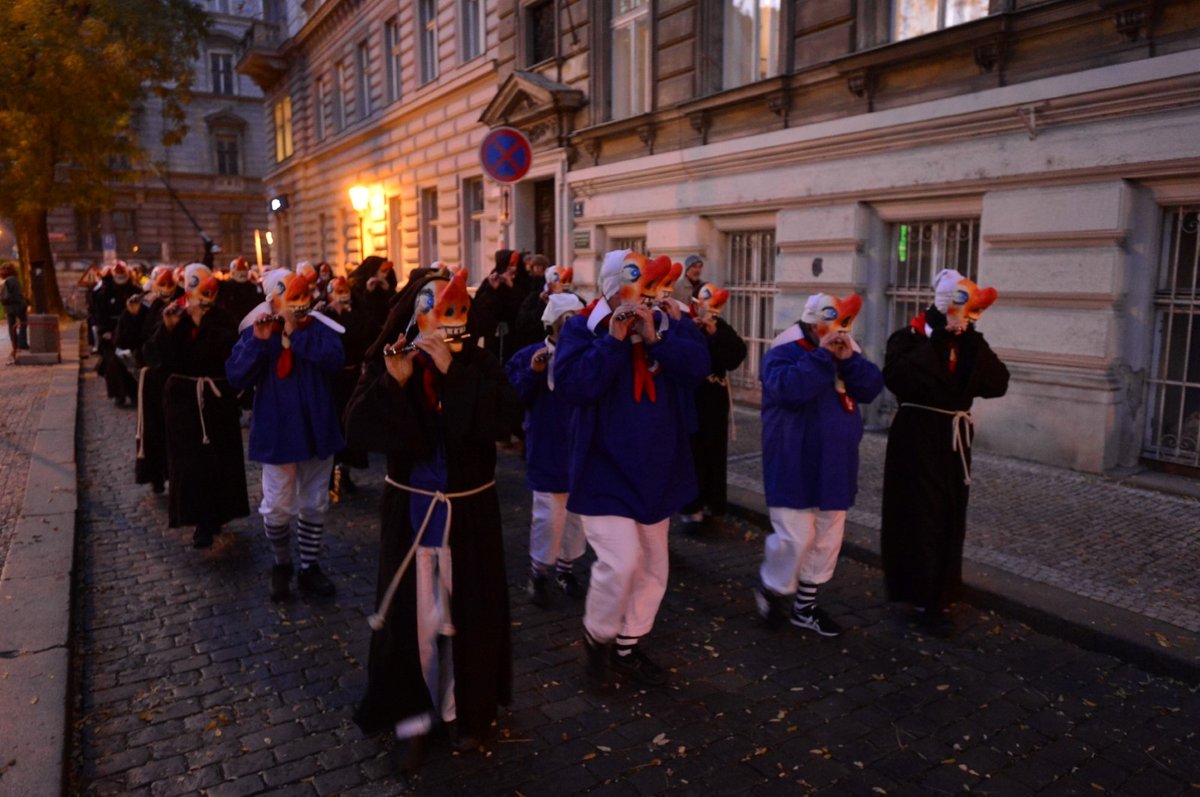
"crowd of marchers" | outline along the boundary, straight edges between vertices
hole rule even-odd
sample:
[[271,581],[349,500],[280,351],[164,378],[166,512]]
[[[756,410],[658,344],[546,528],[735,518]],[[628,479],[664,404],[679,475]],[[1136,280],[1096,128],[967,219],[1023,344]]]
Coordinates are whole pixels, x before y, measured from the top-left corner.
[[[395,733],[402,770],[418,769],[431,737],[468,750],[486,741],[513,689],[508,592],[495,473],[498,447],[523,450],[531,499],[528,572],[518,577],[531,603],[550,610],[560,598],[584,600],[581,677],[591,689],[618,677],[648,688],[666,683],[670,669],[642,645],[654,624],[669,581],[668,526],[674,517],[685,534],[704,535],[726,510],[727,439],[732,402],[728,374],[746,359],[747,345],[722,314],[729,292],[703,278],[704,260],[693,254],[682,263],[623,249],[605,254],[591,298],[576,292],[571,267],[554,266],[542,255],[504,249],[480,285],[467,286],[467,271],[436,262],[399,277],[390,261],[371,256],[345,274],[326,263],[257,268],[241,257],[219,271],[199,263],[142,272],[118,261],[97,272],[89,299],[89,338],[110,399],[136,408],[135,479],[166,498],[170,528],[191,528],[194,547],[209,548],[226,523],[250,514],[244,459],[262,463],[262,533],[274,561],[264,580],[271,601],[289,601],[293,583],[306,599],[329,598],[337,587],[321,568],[322,540],[332,507],[357,490],[353,475],[373,453],[387,457],[367,689],[354,718],[365,733]],[[765,624],[833,638],[844,631],[819,603],[818,591],[834,574],[856,485],[863,405],[888,388],[900,405],[889,432],[883,490],[881,557],[889,599],[910,604],[917,622],[934,635],[954,633],[949,607],[958,596],[970,481],[973,400],[1004,395],[1009,374],[975,326],[997,294],[948,269],[933,277],[931,304],[889,338],[882,370],[864,356],[852,333],[862,298],[810,295],[799,318],[772,341],[760,361],[763,481],[770,522],[754,597]]]

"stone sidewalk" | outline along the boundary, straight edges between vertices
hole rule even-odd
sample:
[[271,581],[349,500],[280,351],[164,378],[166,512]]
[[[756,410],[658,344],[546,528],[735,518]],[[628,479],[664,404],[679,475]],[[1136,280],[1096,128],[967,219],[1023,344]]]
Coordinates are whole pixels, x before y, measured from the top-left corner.
[[[131,482],[133,413],[103,400],[103,384],[84,369],[81,407],[79,560],[75,582],[73,742],[66,791],[86,795],[389,795],[402,794],[604,795],[985,794],[1193,794],[1200,779],[1200,696],[1194,687],[1036,630],[985,605],[961,605],[956,612],[960,632],[952,641],[924,638],[882,596],[877,568],[845,558],[822,601],[849,629],[836,641],[796,632],[768,633],[754,614],[751,592],[764,540],[759,525],[736,518],[701,540],[672,535],[670,588],[646,649],[674,670],[668,688],[644,691],[620,684],[594,693],[582,687],[579,605],[561,596],[548,611],[530,606],[523,596],[529,505],[520,461],[502,454],[498,471],[514,643],[514,702],[498,716],[497,737],[481,751],[457,755],[438,742],[415,784],[393,777],[389,737],[364,737],[349,719],[363,689],[375,582],[381,467],[359,473],[360,493],[334,510],[327,528],[325,566],[340,590],[333,601],[272,604],[266,597],[270,556],[256,518],[231,523],[207,553],[190,548],[190,529],[167,529],[164,499]],[[252,505],[257,499],[257,471],[248,469]]]

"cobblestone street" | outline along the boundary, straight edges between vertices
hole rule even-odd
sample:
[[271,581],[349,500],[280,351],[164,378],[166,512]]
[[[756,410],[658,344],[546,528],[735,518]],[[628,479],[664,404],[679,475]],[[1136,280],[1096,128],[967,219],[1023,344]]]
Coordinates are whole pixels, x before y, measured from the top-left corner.
[[[675,670],[668,688],[646,691],[617,686],[595,693],[584,690],[579,640],[582,605],[561,597],[546,611],[524,601],[529,497],[518,458],[503,453],[499,477],[513,618],[514,704],[499,717],[497,737],[483,751],[456,755],[437,742],[414,789],[422,794],[806,794],[1176,795],[1200,793],[1200,692],[1180,682],[1148,674],[1109,656],[1088,652],[978,607],[958,606],[959,634],[950,641],[921,637],[882,596],[880,571],[845,558],[821,598],[830,613],[851,628],[840,640],[819,639],[795,630],[768,633],[754,614],[750,591],[761,554],[761,530],[734,520],[702,540],[673,534],[670,589],[646,649]],[[272,604],[266,596],[270,554],[256,515],[230,524],[209,552],[191,548],[191,530],[166,528],[166,499],[132,483],[135,413],[113,407],[85,361],[80,403],[78,564],[75,584],[73,754],[68,780],[70,793],[117,795],[391,795],[405,792],[406,784],[392,776],[391,739],[363,736],[349,718],[363,688],[375,578],[381,467],[358,473],[359,493],[332,510],[325,537],[325,570],[339,587],[335,600]],[[257,505],[258,470],[248,467],[252,507]]]

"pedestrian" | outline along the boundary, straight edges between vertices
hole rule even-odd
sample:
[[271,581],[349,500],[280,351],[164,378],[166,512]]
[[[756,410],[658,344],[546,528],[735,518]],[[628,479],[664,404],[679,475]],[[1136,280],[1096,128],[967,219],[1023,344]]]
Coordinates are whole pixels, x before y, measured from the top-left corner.
[[495,268],[478,286],[472,305],[471,333],[474,338],[482,338],[484,348],[491,352],[503,363],[517,350],[517,316],[520,306],[531,289],[531,282],[526,270],[522,252],[504,249],[495,252]]
[[675,287],[676,298],[688,304],[697,294],[704,284],[703,271],[705,264],[703,259],[700,255],[692,254],[685,258],[684,264],[684,279],[679,281]]
[[857,294],[841,300],[823,293],[808,297],[800,321],[777,336],[762,361],[762,438],[764,490],[773,532],[766,538],[756,602],[760,614],[773,629],[790,620],[791,625],[828,637],[837,637],[843,630],[817,603],[818,588],[833,577],[844,534],[846,511],[853,504],[857,490],[858,450],[864,429],[859,405],[873,400],[883,389],[881,370],[863,356],[850,333],[862,303]]
[[747,355],[747,345],[721,314],[730,294],[713,283],[706,283],[692,301],[693,320],[702,335],[709,353],[710,371],[695,391],[694,400],[697,419],[696,429],[691,436],[691,447],[697,482],[697,495],[681,509],[684,532],[694,535],[701,533],[717,518],[722,517],[727,510],[727,463],[732,397],[727,374],[741,365]]
[[132,281],[132,272],[124,261],[117,260],[111,267],[96,288],[95,304],[100,360],[98,371],[105,379],[107,395],[118,407],[129,405],[136,395],[136,384],[133,376],[116,352],[115,336],[117,324],[131,297],[140,294],[139,287]]
[[936,636],[950,636],[955,630],[948,609],[959,595],[970,483],[971,448],[974,428],[970,412],[974,399],[1000,397],[1006,393],[1010,373],[975,327],[981,313],[997,299],[995,288],[981,288],[955,270],[943,270],[934,277],[934,302],[905,327],[892,334],[887,345],[884,372],[885,383],[900,405],[889,430],[884,470],[881,534],[881,553],[888,599],[912,604],[920,626]]
[[659,326],[662,310],[655,310],[658,283],[672,267],[669,258],[653,260],[628,250],[615,250],[606,254],[598,279],[601,295],[588,313],[569,318],[558,336],[553,373],[556,389],[573,408],[567,509],[580,515],[586,539],[596,553],[584,613],[585,674],[592,685],[603,683],[610,669],[648,686],[665,683],[668,672],[645,653],[638,643],[652,628],[668,582],[667,532],[670,518],[695,492],[695,479],[682,404],[709,371],[708,353],[675,307],[668,311],[664,329]]
[[301,563],[295,581],[303,594],[319,597],[333,596],[337,589],[320,568],[321,543],[329,504],[328,482],[334,454],[345,445],[332,398],[332,382],[344,363],[340,325],[312,309],[315,271],[308,277],[277,268],[263,278],[267,298],[253,318],[243,320],[239,338],[224,368],[234,390],[255,389],[249,440],[249,458],[262,464],[262,501],[259,510],[274,560],[269,580],[270,600],[278,602],[288,599],[294,570],[291,551],[292,525],[294,521]]
[[27,301],[23,293],[16,271],[12,265],[5,265],[0,270],[0,303],[5,313],[11,347],[10,362],[15,362],[18,350],[27,350],[29,346],[27,336]]
[[516,352],[504,368],[525,408],[525,454],[527,484],[533,495],[530,534],[530,575],[526,593],[533,604],[543,608],[549,604],[548,583],[552,575],[558,587],[572,599],[581,599],[587,594],[574,573],[575,564],[585,552],[586,544],[578,515],[567,510],[568,492],[568,467],[571,406],[564,401],[553,380],[553,363],[558,337],[564,323],[584,308],[582,300],[571,292],[550,295],[541,319],[547,332],[544,341],[533,343]]
[[194,526],[193,547],[209,548],[225,522],[249,515],[249,510],[237,398],[225,377],[225,365],[237,336],[236,321],[214,307],[219,283],[209,268],[199,262],[185,266],[183,273],[184,296],[163,310],[162,322],[142,348],[148,366],[162,369],[167,375],[163,395],[167,454],[169,528]]
[[515,424],[520,404],[494,356],[470,342],[466,332],[471,303],[464,269],[453,276],[438,270],[407,286],[389,318],[389,324],[367,354],[363,375],[347,410],[349,442],[354,447],[387,453],[387,472],[382,511],[377,614],[373,615],[367,688],[354,719],[365,732],[391,731],[405,743],[402,770],[415,770],[421,764],[427,735],[444,722],[456,749],[472,749],[491,734],[498,706],[510,703],[512,686],[509,612],[499,504],[495,488],[496,432]]

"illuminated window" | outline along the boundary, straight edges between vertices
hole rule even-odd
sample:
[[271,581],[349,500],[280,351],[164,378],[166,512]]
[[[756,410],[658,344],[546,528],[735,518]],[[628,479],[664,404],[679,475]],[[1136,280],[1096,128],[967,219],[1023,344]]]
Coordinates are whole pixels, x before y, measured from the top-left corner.
[[275,148],[276,161],[281,162],[293,154],[292,104],[290,96],[285,96],[274,104]]

